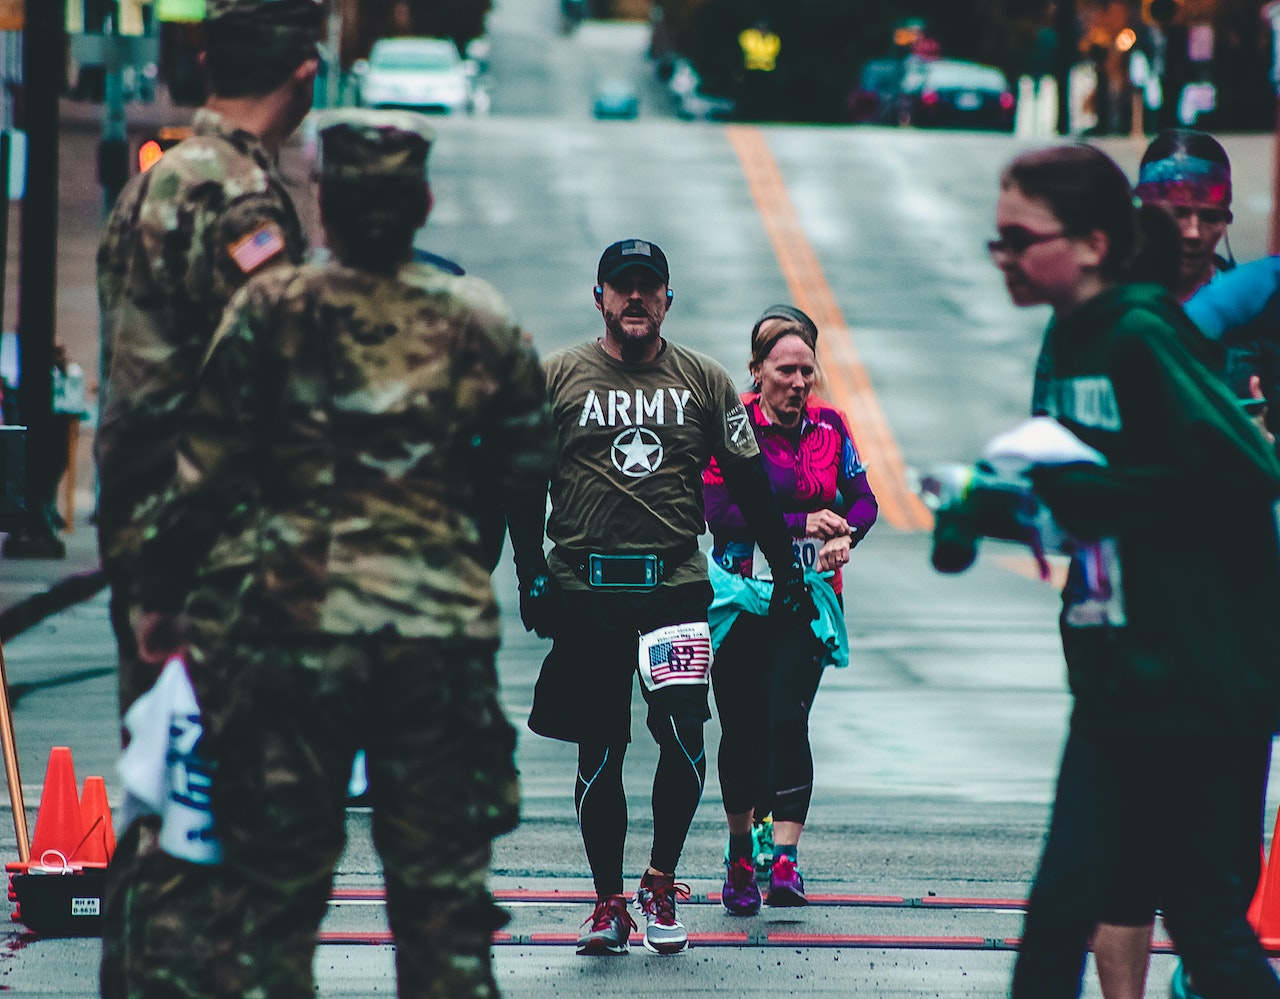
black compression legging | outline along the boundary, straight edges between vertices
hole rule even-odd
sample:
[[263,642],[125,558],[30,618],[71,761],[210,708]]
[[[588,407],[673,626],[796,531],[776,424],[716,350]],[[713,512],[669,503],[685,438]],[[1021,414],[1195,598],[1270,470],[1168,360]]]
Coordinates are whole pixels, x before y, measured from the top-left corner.
[[[813,761],[808,732],[808,717],[823,671],[816,644],[806,624],[780,633],[768,619],[746,613],[739,617],[717,651],[712,672],[712,682],[722,733],[718,757],[718,768],[725,810],[731,815],[755,810],[759,817],[771,811],[775,821],[805,822],[812,795]],[[767,711],[767,724],[760,723]]]
[[[653,838],[650,863],[657,871],[675,872],[687,833],[701,796],[706,768],[702,720],[652,713],[648,724],[661,752],[652,788]],[[627,821],[626,799],[622,779],[622,767],[627,744],[611,746],[580,744],[575,795],[579,825],[598,896],[604,897],[623,893],[623,861]]]

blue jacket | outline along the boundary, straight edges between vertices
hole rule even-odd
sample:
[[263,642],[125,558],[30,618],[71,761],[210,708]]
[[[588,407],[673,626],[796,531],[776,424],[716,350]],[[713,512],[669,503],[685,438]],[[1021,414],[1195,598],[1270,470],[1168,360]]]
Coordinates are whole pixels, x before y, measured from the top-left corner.
[[1228,332],[1260,319],[1269,320],[1274,336],[1280,336],[1280,256],[1269,256],[1237,267],[1221,274],[1198,290],[1184,305],[1187,314],[1207,338],[1220,341]]

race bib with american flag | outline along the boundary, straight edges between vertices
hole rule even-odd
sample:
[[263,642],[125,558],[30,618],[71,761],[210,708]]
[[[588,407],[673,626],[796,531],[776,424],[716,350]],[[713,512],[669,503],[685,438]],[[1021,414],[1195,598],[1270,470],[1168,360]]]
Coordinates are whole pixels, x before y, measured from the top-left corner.
[[667,685],[686,684],[707,684],[712,660],[712,650],[710,630],[706,621],[677,624],[663,627],[640,636],[638,662],[641,679],[647,689],[654,690]]

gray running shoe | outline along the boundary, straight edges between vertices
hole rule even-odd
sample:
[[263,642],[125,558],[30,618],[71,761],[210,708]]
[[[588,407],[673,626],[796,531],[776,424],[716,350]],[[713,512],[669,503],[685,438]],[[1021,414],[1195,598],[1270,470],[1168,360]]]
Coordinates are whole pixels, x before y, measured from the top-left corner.
[[690,895],[688,885],[674,882],[672,877],[645,872],[636,896],[637,907],[646,915],[646,925],[643,944],[647,950],[656,954],[670,954],[682,952],[688,947],[688,932],[676,915],[676,897],[687,899]]
[[621,894],[598,900],[592,915],[583,924],[584,932],[578,939],[577,954],[593,956],[613,954],[619,955],[628,953],[630,932],[638,928],[628,909],[628,899]]

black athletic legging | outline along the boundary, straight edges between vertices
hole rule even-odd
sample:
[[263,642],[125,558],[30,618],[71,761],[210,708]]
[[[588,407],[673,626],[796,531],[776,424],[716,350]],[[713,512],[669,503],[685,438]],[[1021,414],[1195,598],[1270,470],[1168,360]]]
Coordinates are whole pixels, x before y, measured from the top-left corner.
[[[650,712],[648,726],[661,750],[652,788],[653,836],[650,864],[655,870],[674,873],[705,782],[706,765],[702,719]],[[627,817],[622,771],[627,742],[611,746],[580,743],[575,794],[579,825],[598,897],[623,894],[622,876]]]
[[1256,754],[1257,738],[1240,739],[1195,733],[1091,732],[1070,729],[1063,753],[1050,826],[1029,901],[1011,991],[1013,999],[1078,999],[1089,946],[1107,891],[1108,861],[1125,842],[1143,843],[1163,907],[1164,923],[1200,993],[1237,999],[1280,999],[1280,986],[1245,915],[1255,884],[1242,882],[1237,872],[1239,794],[1262,792],[1256,784],[1249,790],[1222,775],[1236,771]]
[[725,810],[732,815],[755,810],[759,818],[771,811],[775,821],[805,822],[811,800],[814,768],[808,729],[809,714],[822,674],[821,650],[807,623],[780,627],[767,618],[749,614],[741,614],[717,651],[712,670],[712,682],[722,733],[717,762]]

